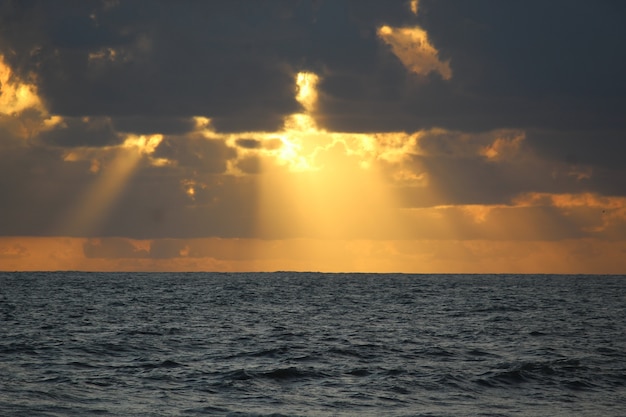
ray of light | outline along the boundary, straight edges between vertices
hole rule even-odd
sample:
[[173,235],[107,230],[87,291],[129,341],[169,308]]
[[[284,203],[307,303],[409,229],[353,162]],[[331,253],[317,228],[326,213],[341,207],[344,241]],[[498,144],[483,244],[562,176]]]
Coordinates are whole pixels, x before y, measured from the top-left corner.
[[113,157],[105,166],[96,165],[97,177],[89,189],[79,198],[77,202],[66,214],[60,225],[60,229],[70,236],[84,236],[96,231],[99,225],[119,196],[143,156],[153,152],[162,139],[162,135],[141,136],[129,135],[122,146],[112,149]]
[[[300,73],[296,78],[298,99],[303,105],[305,112],[287,117],[282,131],[276,133],[281,145],[265,152],[262,165],[263,173],[259,178],[260,194],[258,222],[258,231],[261,236],[274,239],[312,237],[324,239],[381,238],[395,228],[394,202],[380,172],[371,163],[377,156],[375,152],[376,140],[369,135],[328,132],[318,127],[313,116],[317,95],[315,88],[319,78],[312,73]],[[307,249],[312,260],[317,258],[315,245]]]

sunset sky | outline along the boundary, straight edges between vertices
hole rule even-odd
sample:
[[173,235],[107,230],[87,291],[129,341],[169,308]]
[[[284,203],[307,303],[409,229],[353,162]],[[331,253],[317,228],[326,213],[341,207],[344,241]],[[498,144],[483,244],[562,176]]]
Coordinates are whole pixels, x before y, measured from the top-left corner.
[[626,1],[532,0],[408,0],[36,1],[2,0],[0,10],[0,270],[239,271],[298,270],[327,271],[497,273],[626,273]]

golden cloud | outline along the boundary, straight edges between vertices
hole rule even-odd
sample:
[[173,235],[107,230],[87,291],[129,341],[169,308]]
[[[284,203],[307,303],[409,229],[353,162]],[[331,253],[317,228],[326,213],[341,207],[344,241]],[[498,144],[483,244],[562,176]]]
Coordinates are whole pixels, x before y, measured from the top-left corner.
[[43,110],[43,105],[38,95],[36,86],[21,79],[17,75],[13,73],[11,69],[5,62],[4,57],[0,54],[0,115],[4,115],[15,116],[27,109],[34,109]]
[[377,34],[386,44],[390,46],[392,51],[400,60],[407,70],[419,75],[425,76],[433,72],[438,73],[445,80],[451,79],[452,73],[449,62],[440,60],[438,51],[429,41],[427,32],[419,27],[402,27],[396,28],[384,25],[378,29]]

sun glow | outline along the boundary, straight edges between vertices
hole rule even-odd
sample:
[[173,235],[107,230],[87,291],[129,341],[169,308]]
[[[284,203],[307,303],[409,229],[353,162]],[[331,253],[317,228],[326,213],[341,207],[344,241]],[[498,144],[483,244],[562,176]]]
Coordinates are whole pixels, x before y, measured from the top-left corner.
[[317,85],[319,82],[319,78],[316,74],[308,72],[299,72],[296,77],[296,83],[297,87],[296,96],[296,100],[301,103],[307,112],[312,112],[316,107],[318,96],[317,89]]
[[[311,237],[325,239],[343,239],[370,236],[382,236],[394,229],[393,202],[389,189],[375,163],[382,154],[375,136],[363,134],[328,132],[317,125],[314,114],[318,98],[317,85],[320,77],[310,72],[303,72],[296,75],[296,98],[306,111],[285,117],[283,130],[274,134],[279,136],[280,146],[273,148],[261,148],[253,151],[262,156],[262,174],[259,179],[260,191],[258,233],[265,238],[292,238]],[[264,139],[269,141],[269,134]]]
[[3,55],[0,55],[0,115],[15,115],[29,108],[33,108],[43,110],[43,105],[37,93],[37,89],[34,84],[30,84],[19,78],[6,63]]
[[163,135],[159,134],[153,135],[129,135],[123,143],[121,147],[133,150],[137,150],[139,153],[148,155],[152,154],[163,139]]

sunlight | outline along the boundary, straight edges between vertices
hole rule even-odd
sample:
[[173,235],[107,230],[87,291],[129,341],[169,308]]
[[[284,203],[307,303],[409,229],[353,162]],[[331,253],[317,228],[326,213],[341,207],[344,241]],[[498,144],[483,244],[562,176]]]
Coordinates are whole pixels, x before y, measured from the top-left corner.
[[101,169],[93,183],[68,214],[61,225],[61,230],[67,231],[70,236],[84,236],[96,231],[99,225],[116,200],[141,157],[141,153],[130,149],[119,149],[112,160]]
[[[88,235],[96,231],[101,222],[106,216],[118,198],[141,159],[152,154],[162,139],[163,135],[128,135],[122,145],[108,150],[109,158],[106,162],[95,158],[97,169],[89,169],[97,176],[90,187],[69,212],[61,223],[61,230],[69,230],[69,235],[76,236]],[[68,161],[74,161],[84,158],[94,157],[90,151],[81,156],[78,151],[67,153],[64,159]],[[92,168],[94,163],[92,158]]]
[[392,27],[384,25],[378,29],[377,34],[384,42],[390,46],[392,51],[409,71],[419,75],[425,76],[432,72],[438,72],[444,80],[449,80],[452,76],[452,72],[448,61],[440,61],[438,51],[429,41],[427,32],[418,26],[412,27]]
[[163,139],[163,135],[159,134],[151,135],[141,135],[139,136],[130,134],[121,146],[127,149],[133,149],[138,150],[140,154],[144,154],[148,155],[152,154]]
[[27,140],[32,138],[42,131],[49,130],[62,123],[62,118],[58,116],[50,116],[47,111],[42,100],[39,96],[33,75],[24,79],[14,72],[6,62],[4,56],[0,53],[0,129],[10,134],[1,136],[0,141],[9,137],[13,137]]
[[29,84],[17,77],[6,63],[3,55],[0,54],[0,114],[11,115],[17,114],[29,108],[43,109],[43,105],[37,93],[37,87],[33,84]]
[[319,78],[316,74],[308,72],[299,72],[296,77],[296,83],[297,87],[296,94],[296,100],[301,103],[307,112],[310,112],[314,110],[317,103],[318,94],[317,93],[317,85],[319,81]]
[[382,236],[394,230],[394,203],[388,188],[376,166],[379,151],[376,140],[372,135],[331,132],[320,129],[311,113],[315,108],[318,95],[316,87],[320,77],[312,73],[302,72],[296,75],[297,93],[296,97],[307,112],[294,114],[285,118],[283,130],[277,133],[282,145],[275,149],[264,149],[258,153],[265,155],[262,161],[263,175],[259,177],[260,195],[258,225],[260,235],[267,238],[294,238],[311,237],[325,239],[343,239],[371,236]]

